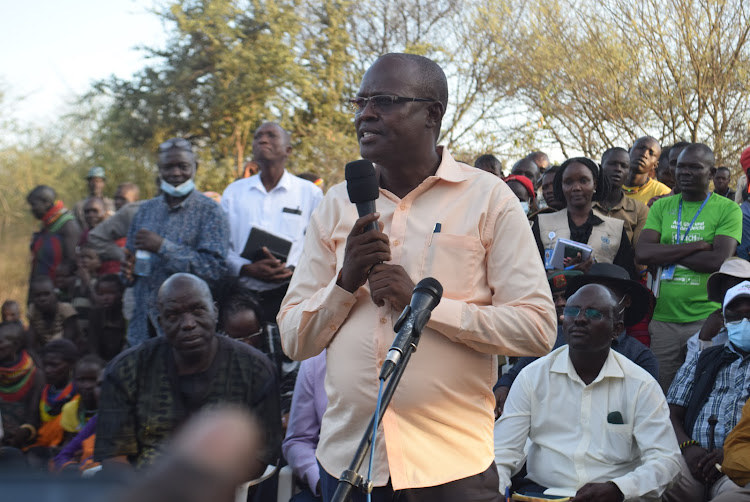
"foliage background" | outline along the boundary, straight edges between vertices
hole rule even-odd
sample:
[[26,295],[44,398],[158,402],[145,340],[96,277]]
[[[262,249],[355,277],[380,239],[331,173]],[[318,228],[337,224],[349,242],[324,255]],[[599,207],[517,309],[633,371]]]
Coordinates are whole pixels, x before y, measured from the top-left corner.
[[156,145],[172,136],[188,137],[198,148],[200,160],[197,183],[202,190],[223,191],[251,158],[252,132],[265,120],[276,120],[292,134],[294,151],[289,167],[292,172],[314,171],[325,177],[328,187],[342,179],[344,163],[359,157],[350,114],[345,110],[345,98],[355,95],[363,72],[382,53],[404,51],[426,55],[439,62],[448,74],[451,96],[440,140],[460,159],[470,163],[478,154],[493,153],[504,161],[507,171],[514,161],[533,150],[548,150],[556,161],[581,153],[596,159],[610,146],[628,147],[636,137],[649,133],[666,145],[682,140],[705,142],[715,150],[718,165],[727,165],[737,175],[739,154],[750,142],[750,3],[737,0],[374,0],[364,3],[341,0],[156,0],[152,15],[160,17],[169,37],[163,47],[145,47],[150,63],[128,79],[112,77],[95,83],[62,118],[42,129],[7,120],[10,103],[0,77],[0,276],[0,302],[9,297],[25,301],[29,238],[37,223],[29,216],[24,195],[37,184],[51,184],[69,207],[86,194],[84,175],[93,164],[107,167],[109,196],[122,181],[138,182],[144,198],[154,193]]

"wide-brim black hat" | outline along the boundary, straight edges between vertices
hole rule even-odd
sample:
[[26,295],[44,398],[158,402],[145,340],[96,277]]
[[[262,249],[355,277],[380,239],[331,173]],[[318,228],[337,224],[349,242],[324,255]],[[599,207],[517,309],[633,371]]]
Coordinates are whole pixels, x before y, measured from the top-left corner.
[[594,263],[591,267],[589,273],[570,278],[566,290],[566,297],[570,296],[583,286],[587,284],[615,285],[631,296],[631,305],[624,311],[624,326],[633,326],[642,320],[648,312],[650,307],[650,293],[648,289],[637,281],[631,280],[629,274],[622,267],[609,263]]

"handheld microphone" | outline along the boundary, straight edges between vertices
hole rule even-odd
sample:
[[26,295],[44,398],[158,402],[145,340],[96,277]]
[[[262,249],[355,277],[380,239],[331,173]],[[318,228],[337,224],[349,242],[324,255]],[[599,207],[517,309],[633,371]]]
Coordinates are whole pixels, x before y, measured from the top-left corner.
[[[376,209],[375,202],[379,195],[379,190],[377,178],[374,166],[370,161],[363,159],[345,164],[345,178],[347,182],[347,189],[350,201],[356,205],[359,217],[374,213]],[[369,224],[364,228],[364,232],[372,230],[378,230],[377,220]]]
[[397,334],[381,369],[380,379],[385,380],[389,377],[410,345],[414,345],[415,351],[422,330],[430,318],[431,312],[439,303],[443,293],[443,287],[436,279],[429,277],[420,281],[414,288],[410,304],[405,307],[394,328]]

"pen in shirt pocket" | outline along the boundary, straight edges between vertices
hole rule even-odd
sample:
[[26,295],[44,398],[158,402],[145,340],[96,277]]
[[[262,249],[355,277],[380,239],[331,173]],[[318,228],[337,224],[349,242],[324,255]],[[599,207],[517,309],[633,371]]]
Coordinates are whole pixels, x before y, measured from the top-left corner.
[[436,223],[431,234],[430,239],[428,246],[431,246],[432,244],[434,234],[442,232],[441,231],[442,226],[440,222]]

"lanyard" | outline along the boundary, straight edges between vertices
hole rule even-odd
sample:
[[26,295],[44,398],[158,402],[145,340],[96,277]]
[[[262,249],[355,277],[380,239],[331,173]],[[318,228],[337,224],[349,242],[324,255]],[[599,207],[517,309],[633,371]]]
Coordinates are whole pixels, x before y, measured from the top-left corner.
[[677,244],[682,244],[686,239],[691,229],[697,218],[701,212],[704,208],[708,201],[711,196],[711,192],[709,192],[706,198],[703,202],[690,223],[687,228],[684,236],[681,242],[680,239],[680,234],[682,217],[682,213],[683,201],[681,197],[680,199],[678,213],[676,237],[677,237]]

